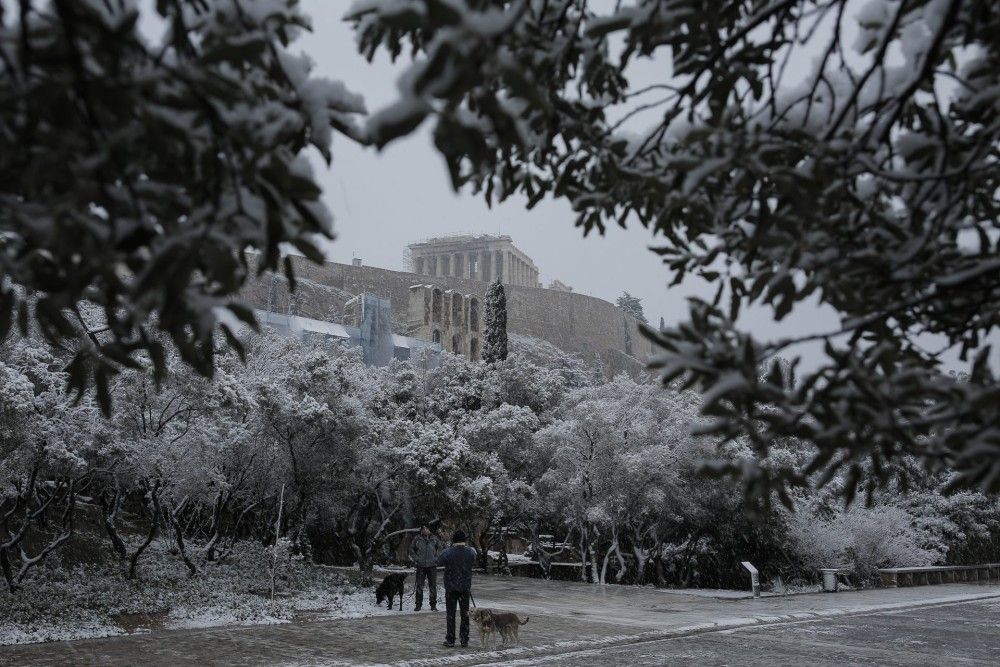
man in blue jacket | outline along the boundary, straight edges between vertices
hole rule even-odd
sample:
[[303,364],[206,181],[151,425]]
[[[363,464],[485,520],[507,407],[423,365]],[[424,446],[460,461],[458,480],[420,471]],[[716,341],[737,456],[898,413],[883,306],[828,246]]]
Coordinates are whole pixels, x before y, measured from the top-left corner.
[[437,564],[445,568],[443,579],[446,597],[446,619],[447,627],[444,647],[455,647],[455,621],[456,607],[460,608],[461,615],[460,634],[461,647],[467,647],[469,639],[469,605],[471,593],[472,569],[476,559],[476,550],[466,545],[466,534],[458,529],[453,535],[452,545],[437,557]]

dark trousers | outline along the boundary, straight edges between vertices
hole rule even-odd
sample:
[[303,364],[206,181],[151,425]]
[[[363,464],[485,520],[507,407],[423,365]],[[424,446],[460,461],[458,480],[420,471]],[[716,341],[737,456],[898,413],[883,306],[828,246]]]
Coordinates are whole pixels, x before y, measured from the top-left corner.
[[429,603],[432,608],[436,607],[437,594],[436,583],[437,570],[435,566],[430,567],[416,567],[415,596],[415,605],[418,609],[422,605],[424,582],[426,581],[429,593]]
[[460,640],[463,645],[468,643],[469,639],[469,613],[470,591],[458,591],[446,590],[446,620],[447,624],[446,635],[446,641],[450,643],[455,643],[455,624],[456,606],[460,607],[461,616],[460,631]]

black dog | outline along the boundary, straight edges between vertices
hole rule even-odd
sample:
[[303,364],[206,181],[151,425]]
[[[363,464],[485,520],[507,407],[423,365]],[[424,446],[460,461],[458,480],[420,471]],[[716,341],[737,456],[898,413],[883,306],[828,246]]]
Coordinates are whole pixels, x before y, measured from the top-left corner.
[[393,598],[398,595],[399,599],[399,610],[402,611],[402,606],[404,591],[404,584],[406,573],[393,573],[385,576],[382,582],[377,586],[375,590],[377,605],[380,605],[384,600],[388,600],[387,608],[392,610],[393,604]]

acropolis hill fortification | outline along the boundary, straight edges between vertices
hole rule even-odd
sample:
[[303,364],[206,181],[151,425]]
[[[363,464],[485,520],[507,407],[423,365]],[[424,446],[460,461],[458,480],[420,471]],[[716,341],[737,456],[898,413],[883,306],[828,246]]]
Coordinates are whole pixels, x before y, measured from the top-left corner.
[[289,294],[284,277],[270,276],[246,288],[246,298],[252,306],[264,310],[341,323],[345,315],[344,305],[356,295],[368,293],[391,300],[394,332],[441,343],[443,350],[478,359],[482,302],[489,281],[499,277],[507,290],[508,332],[536,337],[589,360],[600,357],[606,373],[638,372],[652,350],[651,343],[639,334],[636,320],[605,300],[577,293],[556,280],[552,289],[540,287],[538,266],[506,236],[462,236],[428,240],[410,245],[412,273],[361,265],[357,260],[350,265],[330,262],[318,266],[301,257],[291,257],[298,285],[295,294]]

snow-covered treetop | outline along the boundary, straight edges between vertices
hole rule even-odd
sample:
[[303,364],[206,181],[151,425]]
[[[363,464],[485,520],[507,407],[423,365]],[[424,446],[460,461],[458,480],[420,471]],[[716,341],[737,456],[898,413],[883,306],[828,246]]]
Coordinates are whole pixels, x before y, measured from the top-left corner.
[[616,300],[616,304],[618,308],[632,316],[641,322],[649,323],[645,316],[641,300],[640,298],[632,295],[625,291]]

